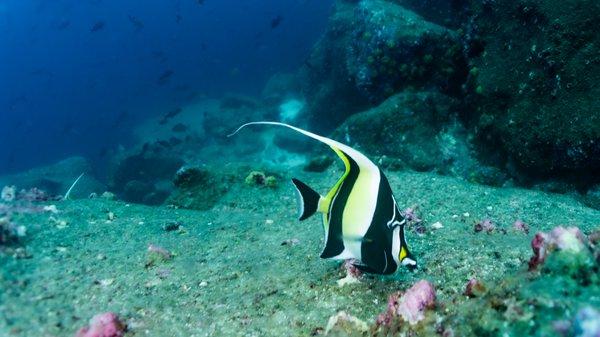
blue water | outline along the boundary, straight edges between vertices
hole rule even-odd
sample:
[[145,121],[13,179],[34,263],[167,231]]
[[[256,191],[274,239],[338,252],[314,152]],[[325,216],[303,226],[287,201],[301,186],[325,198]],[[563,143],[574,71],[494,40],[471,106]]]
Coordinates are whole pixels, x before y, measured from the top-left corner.
[[324,31],[333,0],[178,0],[148,1],[121,0],[0,0],[0,161],[0,174],[21,170],[55,161],[71,155],[83,155],[97,162],[103,160],[107,151],[121,145],[129,145],[132,126],[147,117],[160,114],[199,97],[217,97],[227,92],[256,94],[271,75],[277,72],[293,71],[305,60],[311,48]]

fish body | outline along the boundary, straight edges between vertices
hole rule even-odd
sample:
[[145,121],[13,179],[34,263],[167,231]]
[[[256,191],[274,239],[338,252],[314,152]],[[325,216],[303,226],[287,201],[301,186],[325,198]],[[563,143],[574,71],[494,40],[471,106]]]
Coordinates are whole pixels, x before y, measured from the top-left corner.
[[101,21],[97,21],[90,29],[90,32],[97,32],[105,28],[105,22]]
[[144,28],[144,24],[143,23],[140,19],[132,15],[128,15],[128,19],[130,23],[134,26],[136,31],[139,31]]
[[170,69],[167,69],[160,75],[158,79],[158,84],[160,85],[165,85],[174,73],[174,71]]
[[270,25],[272,30],[276,28],[282,23],[283,19],[284,18],[280,15],[278,15],[272,19]]
[[325,235],[325,246],[320,256],[327,259],[355,259],[359,261],[355,266],[366,272],[378,274],[393,274],[401,264],[413,269],[418,265],[409,250],[405,239],[404,228],[406,221],[400,212],[387,178],[381,169],[360,152],[346,145],[336,141],[287,124],[276,122],[255,122],[242,125],[234,134],[246,126],[258,124],[276,125],[286,127],[326,144],[338,155],[345,165],[345,172],[324,197],[297,179],[291,179],[298,192],[300,213],[299,220],[304,220],[316,213],[321,213]]

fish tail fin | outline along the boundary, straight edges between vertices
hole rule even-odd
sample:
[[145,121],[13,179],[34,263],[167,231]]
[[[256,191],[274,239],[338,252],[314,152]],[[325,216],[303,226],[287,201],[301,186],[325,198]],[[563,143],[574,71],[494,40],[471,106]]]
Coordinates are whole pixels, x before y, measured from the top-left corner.
[[320,194],[298,179],[292,178],[292,181],[297,191],[298,198],[299,218],[300,221],[307,219],[319,210],[319,205],[322,198]]

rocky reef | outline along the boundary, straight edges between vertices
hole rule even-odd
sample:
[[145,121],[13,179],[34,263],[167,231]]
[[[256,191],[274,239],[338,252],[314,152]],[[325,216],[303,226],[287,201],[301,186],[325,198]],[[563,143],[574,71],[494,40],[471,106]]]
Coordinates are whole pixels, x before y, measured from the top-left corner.
[[330,131],[350,115],[376,105],[395,93],[407,88],[434,88],[443,92],[456,93],[460,88],[461,78],[466,76],[458,65],[464,63],[460,46],[456,34],[451,30],[427,21],[417,14],[391,1],[374,0],[353,3],[342,1],[338,1],[327,32],[315,48],[298,75],[303,85],[301,90],[309,105],[308,113],[309,123],[318,130]]
[[507,1],[474,1],[472,21],[466,25],[465,35],[470,35],[483,49],[471,58],[472,87],[475,93],[473,114],[468,116],[480,138],[501,148],[506,154],[508,162],[525,173],[534,177],[560,175],[572,177],[576,173],[583,182],[600,169],[600,119],[598,98],[600,90],[596,84],[600,79],[600,59],[597,52],[600,39],[596,22],[600,16],[600,4],[596,1],[576,0],[562,1],[559,5],[550,1],[534,1],[511,0]]
[[327,30],[299,71],[294,75],[277,75],[269,86],[302,98],[308,103],[300,120],[311,129],[327,133],[337,129],[334,134],[338,139],[348,141],[373,156],[385,155],[393,167],[434,171],[463,177],[471,181],[498,186],[515,184],[560,193],[579,193],[583,201],[595,208],[600,165],[600,117],[597,99],[600,62],[595,51],[600,43],[595,22],[600,15],[600,5],[597,1],[573,0],[556,5],[552,2],[533,0],[488,1],[484,0],[445,1],[379,0],[348,1],[338,0],[336,4]]

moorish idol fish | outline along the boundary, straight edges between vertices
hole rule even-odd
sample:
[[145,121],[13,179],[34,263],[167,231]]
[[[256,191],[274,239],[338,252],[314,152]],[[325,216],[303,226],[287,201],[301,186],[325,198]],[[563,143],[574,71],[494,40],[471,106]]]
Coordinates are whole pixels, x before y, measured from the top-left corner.
[[260,124],[275,125],[289,128],[326,144],[341,158],[345,166],[345,173],[324,197],[299,180],[293,177],[292,181],[298,193],[299,209],[299,221],[305,220],[317,212],[322,213],[323,225],[325,233],[325,246],[320,257],[327,259],[357,259],[356,267],[363,271],[376,274],[393,274],[401,264],[412,270],[418,265],[409,250],[405,239],[404,228],[406,221],[400,212],[387,179],[382,170],[360,152],[346,145],[333,140],[287,124],[276,122],[252,122],[240,126],[231,136],[237,133],[246,126]]

